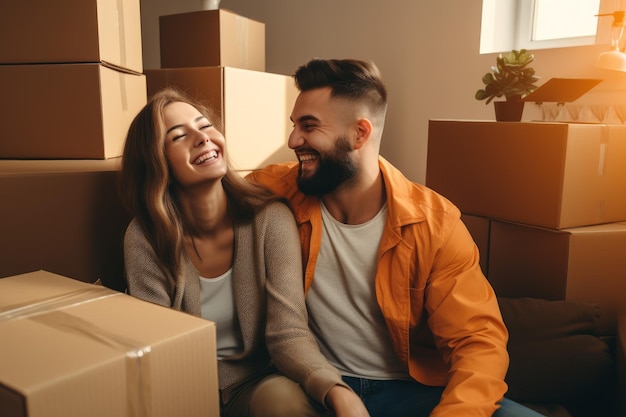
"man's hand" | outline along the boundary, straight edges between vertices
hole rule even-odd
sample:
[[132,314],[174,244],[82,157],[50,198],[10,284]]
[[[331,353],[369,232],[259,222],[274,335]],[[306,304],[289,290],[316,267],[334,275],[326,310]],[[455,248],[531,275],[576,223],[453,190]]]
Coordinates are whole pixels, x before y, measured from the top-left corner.
[[358,395],[348,388],[338,385],[332,387],[326,396],[325,400],[328,407],[334,411],[337,417],[370,417],[369,413]]

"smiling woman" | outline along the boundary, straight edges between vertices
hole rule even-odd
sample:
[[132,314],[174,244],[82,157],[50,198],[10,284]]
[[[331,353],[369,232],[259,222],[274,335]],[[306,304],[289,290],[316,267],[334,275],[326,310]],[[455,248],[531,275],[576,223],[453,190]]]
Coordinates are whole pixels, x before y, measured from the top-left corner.
[[[123,155],[121,176],[122,198],[132,218],[124,237],[124,270],[130,295],[154,303],[186,312],[215,322],[220,394],[220,415],[224,417],[247,415],[253,410],[256,417],[326,416],[323,405],[332,408],[337,416],[366,416],[366,410],[360,399],[341,379],[339,372],[326,361],[309,329],[302,285],[302,264],[298,231],[293,214],[279,198],[261,186],[251,184],[230,168],[226,159],[225,138],[212,124],[213,115],[208,107],[176,90],[167,88],[154,94],[134,119],[128,131]],[[361,410],[348,415],[346,410]]]
[[[500,52],[513,49],[540,49],[589,45],[596,43],[596,36],[598,21],[596,15],[600,12],[601,0],[578,0],[574,3],[570,0],[482,0],[482,17],[480,47],[480,53],[489,53]],[[612,11],[615,1],[606,0],[602,3],[603,7],[609,7]]]

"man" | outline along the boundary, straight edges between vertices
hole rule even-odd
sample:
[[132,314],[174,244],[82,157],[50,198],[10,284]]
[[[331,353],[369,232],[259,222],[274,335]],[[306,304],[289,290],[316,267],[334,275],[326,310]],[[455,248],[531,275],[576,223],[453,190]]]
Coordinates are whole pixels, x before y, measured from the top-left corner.
[[324,354],[341,371],[343,378],[362,398],[372,416],[456,416],[540,416],[533,411],[504,398],[507,386],[504,380],[508,365],[506,345],[508,336],[493,290],[480,270],[478,250],[460,218],[460,212],[452,203],[429,189],[409,181],[379,154],[387,104],[387,93],[377,67],[372,63],[355,60],[313,60],[296,70],[295,81],[300,92],[290,116],[295,126],[289,137],[289,147],[294,149],[300,163],[274,164],[249,176],[288,199],[298,222],[305,266],[305,289],[310,325]]

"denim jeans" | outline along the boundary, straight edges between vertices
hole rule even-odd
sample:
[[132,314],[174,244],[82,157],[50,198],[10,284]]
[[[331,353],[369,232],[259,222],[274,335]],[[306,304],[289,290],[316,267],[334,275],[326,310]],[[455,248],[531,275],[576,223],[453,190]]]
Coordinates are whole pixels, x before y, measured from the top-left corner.
[[[424,385],[415,381],[395,380],[374,380],[344,376],[343,380],[360,396],[372,417],[428,417],[434,408],[438,404],[444,387],[433,387]],[[511,400],[505,398],[500,403],[501,407],[494,413],[492,417],[546,417]]]

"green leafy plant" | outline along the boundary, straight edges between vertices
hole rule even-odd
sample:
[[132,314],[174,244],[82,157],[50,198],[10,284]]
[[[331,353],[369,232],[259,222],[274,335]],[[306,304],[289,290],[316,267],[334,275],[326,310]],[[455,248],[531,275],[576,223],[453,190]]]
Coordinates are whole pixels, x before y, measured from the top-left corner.
[[491,67],[492,72],[487,73],[482,77],[482,81],[485,85],[483,89],[479,89],[474,96],[478,100],[485,100],[488,105],[494,98],[505,97],[506,101],[520,101],[526,96],[538,88],[535,84],[539,79],[535,74],[535,70],[527,65],[534,61],[534,55],[525,49],[521,49],[499,54],[496,60],[496,66]]

